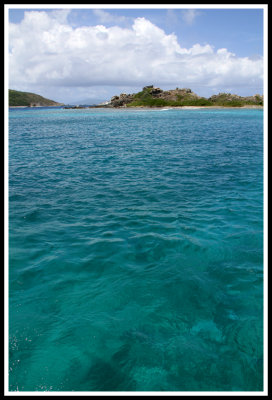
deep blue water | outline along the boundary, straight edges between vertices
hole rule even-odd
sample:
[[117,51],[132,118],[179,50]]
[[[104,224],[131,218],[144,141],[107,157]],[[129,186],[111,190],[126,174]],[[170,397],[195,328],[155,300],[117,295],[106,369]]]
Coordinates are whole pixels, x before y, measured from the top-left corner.
[[165,111],[90,109],[72,110],[44,108],[40,109],[10,109],[9,117],[9,389],[23,391],[263,391],[263,110],[231,109],[170,110]]

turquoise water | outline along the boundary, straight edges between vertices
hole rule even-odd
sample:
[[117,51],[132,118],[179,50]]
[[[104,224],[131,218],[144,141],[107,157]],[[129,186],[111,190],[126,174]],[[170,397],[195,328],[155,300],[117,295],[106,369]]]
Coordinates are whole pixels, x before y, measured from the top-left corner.
[[41,108],[37,109],[12,109],[9,115],[9,389],[23,391],[259,391],[263,389],[263,110],[230,109],[216,110],[125,110],[91,109],[72,110]]

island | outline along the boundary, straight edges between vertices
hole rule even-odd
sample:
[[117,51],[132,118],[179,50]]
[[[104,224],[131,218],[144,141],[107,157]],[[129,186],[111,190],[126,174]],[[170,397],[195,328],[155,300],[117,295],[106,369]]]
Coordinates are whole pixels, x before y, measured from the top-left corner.
[[141,92],[130,94],[123,93],[113,96],[110,101],[102,103],[97,107],[111,107],[115,108],[132,107],[244,107],[246,106],[259,108],[263,106],[263,96],[259,94],[256,94],[252,96],[243,97],[235,94],[227,93],[220,93],[207,98],[199,96],[190,89],[188,88],[178,88],[171,90],[167,90],[165,91],[152,85],[143,87]]
[[114,96],[108,101],[96,105],[88,106],[69,106],[43,97],[37,94],[9,89],[9,107],[36,107],[63,106],[64,109],[101,108],[144,108],[159,108],[163,107],[180,108],[210,107],[210,108],[233,107],[263,108],[263,95],[257,94],[250,96],[243,97],[235,94],[227,93],[220,93],[207,98],[198,95],[188,88],[177,88],[169,90],[163,90],[158,87],[151,85],[143,87],[140,92],[129,94],[123,93]]
[[9,89],[9,107],[39,107],[58,106],[62,106],[63,104],[64,103],[59,103],[49,99],[43,97],[37,94],[28,92],[25,92]]

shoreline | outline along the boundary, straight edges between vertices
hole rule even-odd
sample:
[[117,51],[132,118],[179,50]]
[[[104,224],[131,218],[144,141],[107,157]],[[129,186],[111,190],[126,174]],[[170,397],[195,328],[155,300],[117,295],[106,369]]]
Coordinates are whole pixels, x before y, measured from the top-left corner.
[[9,108],[27,108],[30,106],[9,106]]
[[31,106],[9,106],[9,108],[31,108],[35,109],[36,108],[51,107],[61,107],[65,105],[61,104],[59,105],[47,105]]
[[[239,109],[243,108],[252,109],[263,109],[263,106],[255,105],[245,105],[240,107],[222,106],[184,106],[180,108],[187,109],[185,108],[190,109],[200,108],[209,109],[226,109],[224,108],[231,109]],[[175,108],[174,106],[173,108]]]
[[[260,105],[246,105],[238,107],[228,106],[173,106],[167,106],[155,107],[139,106],[123,107],[125,106],[115,107],[105,107],[101,106],[78,107],[78,109],[100,108],[107,109],[123,109],[130,110],[128,109],[135,110],[170,110],[181,109],[179,110],[194,109],[263,109],[264,107]],[[9,108],[33,108],[31,109],[46,107],[61,107],[65,108],[65,106],[63,105],[59,105],[57,106],[37,106],[33,107],[27,106],[9,106]],[[77,109],[77,107],[76,107],[72,107],[70,108]]]
[[122,107],[124,106],[116,107],[88,107],[91,108],[99,108],[118,109],[123,109],[130,110],[128,109],[141,110],[173,110],[178,109],[182,110],[187,109],[235,109],[263,109],[264,107],[260,105],[245,105],[240,107],[224,106],[172,106],[152,107],[140,106]]

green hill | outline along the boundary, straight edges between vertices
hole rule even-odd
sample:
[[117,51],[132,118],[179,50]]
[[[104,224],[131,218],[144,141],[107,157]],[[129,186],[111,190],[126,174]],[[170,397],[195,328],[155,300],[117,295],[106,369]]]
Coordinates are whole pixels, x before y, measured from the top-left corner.
[[33,93],[27,92],[18,91],[9,89],[9,106],[32,106],[30,107],[38,106],[57,106],[62,105],[62,104]]

